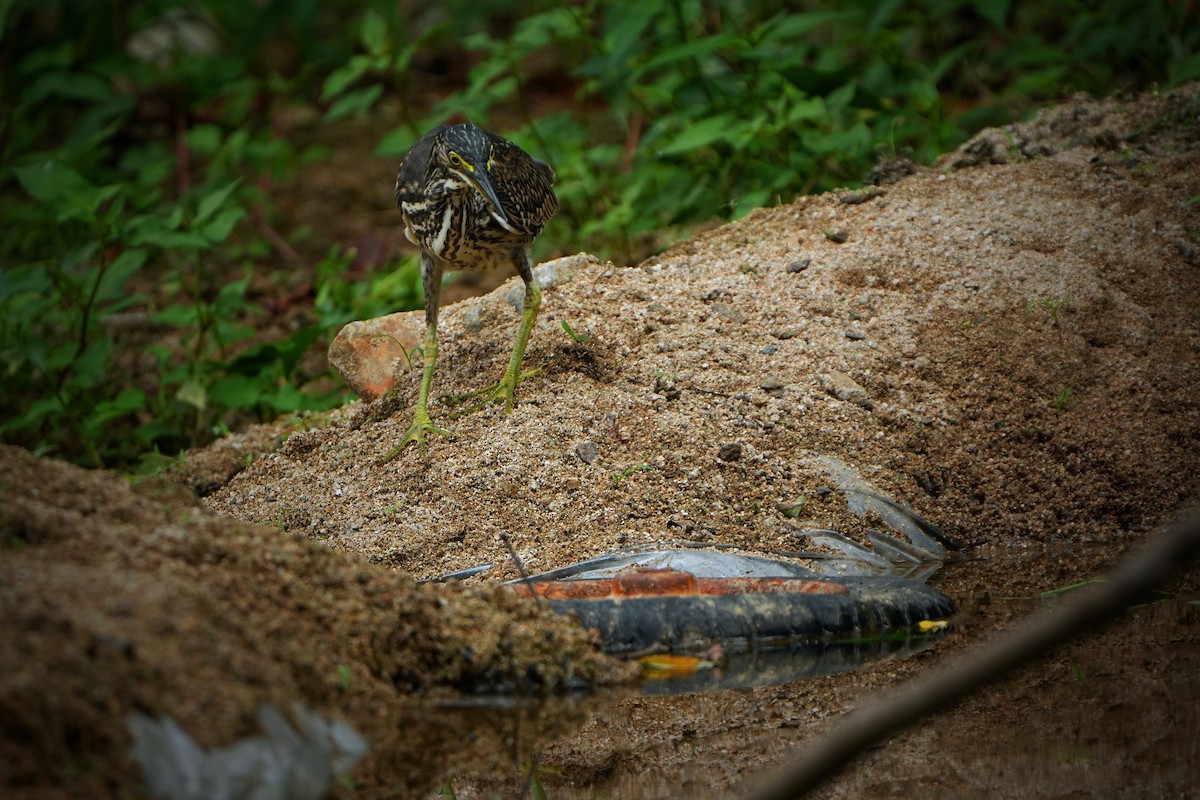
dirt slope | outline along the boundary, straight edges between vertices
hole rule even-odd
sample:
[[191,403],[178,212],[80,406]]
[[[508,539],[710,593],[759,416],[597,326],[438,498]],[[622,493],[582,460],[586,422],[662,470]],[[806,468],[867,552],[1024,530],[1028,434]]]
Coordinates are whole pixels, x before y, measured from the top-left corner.
[[[451,421],[448,403],[432,403],[434,420],[454,426],[453,439],[433,438],[427,460],[414,447],[385,467],[375,464],[409,424],[419,374],[403,374],[395,395],[349,410],[325,428],[299,432],[206,500],[215,511],[324,538],[331,545],[425,577],[506,557],[498,534],[508,531],[530,570],[547,569],[624,545],[695,538],[764,548],[794,545],[777,505],[809,500],[802,516],[854,532],[815,457],[831,454],[970,544],[1106,540],[1144,531],[1198,490],[1200,312],[1200,205],[1200,135],[1193,89],[1128,103],[1070,104],[1009,132],[988,131],[934,168],[872,193],[832,193],[753,214],[633,268],[596,263],[548,291],[525,363],[545,371],[520,386],[520,404],[508,417],[491,408]],[[497,292],[444,310],[436,393],[465,392],[501,374],[515,331],[514,280]],[[591,338],[576,343],[559,325]]]

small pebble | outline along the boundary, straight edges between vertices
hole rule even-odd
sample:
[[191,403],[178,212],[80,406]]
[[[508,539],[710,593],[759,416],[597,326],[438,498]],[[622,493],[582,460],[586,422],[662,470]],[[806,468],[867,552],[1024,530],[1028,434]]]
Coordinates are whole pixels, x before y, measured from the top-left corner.
[[785,392],[785,385],[783,381],[773,376],[769,376],[760,383],[760,387],[768,394],[775,397],[782,397]]
[[711,307],[718,317],[727,321],[735,323],[740,323],[745,322],[746,318],[745,314],[741,310],[730,304],[722,302],[714,302]]
[[801,272],[807,269],[811,263],[811,258],[804,258],[792,262],[787,265],[786,270],[787,273],[792,274]]
[[598,448],[596,444],[590,441],[585,441],[578,444],[575,451],[580,460],[589,465],[595,462],[598,457]]
[[742,452],[742,445],[737,442],[730,442],[722,445],[718,452],[718,458],[723,461],[730,462],[740,459]]

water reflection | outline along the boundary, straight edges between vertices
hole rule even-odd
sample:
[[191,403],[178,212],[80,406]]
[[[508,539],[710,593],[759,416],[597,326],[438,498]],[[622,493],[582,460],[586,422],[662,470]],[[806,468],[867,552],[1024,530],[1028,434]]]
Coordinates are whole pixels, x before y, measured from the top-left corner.
[[651,673],[642,684],[643,693],[653,695],[760,687],[856,669],[895,657],[903,657],[930,647],[944,636],[944,632],[925,635],[902,634],[862,640],[808,644],[786,649],[728,655],[724,662],[710,669],[698,670],[686,675],[667,675],[657,678]]
[[570,742],[589,739],[596,729],[621,718],[645,699],[675,694],[665,718],[648,724],[670,726],[693,716],[721,715],[709,705],[732,689],[746,689],[838,673],[910,655],[933,646],[944,633],[876,638],[852,642],[820,643],[766,652],[733,654],[716,667],[683,675],[647,677],[641,684],[584,695],[545,698],[477,697],[414,703],[395,710],[394,737],[376,746],[358,771],[355,797],[527,797],[542,780],[558,785],[563,781],[557,766],[546,766],[541,754],[557,745],[555,762],[563,760],[562,748],[572,749]]

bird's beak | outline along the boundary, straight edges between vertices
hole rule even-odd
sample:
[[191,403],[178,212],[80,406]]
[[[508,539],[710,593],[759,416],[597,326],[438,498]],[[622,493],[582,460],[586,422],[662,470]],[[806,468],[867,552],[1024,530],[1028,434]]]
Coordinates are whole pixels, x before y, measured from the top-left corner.
[[504,224],[508,223],[507,215],[502,206],[491,180],[489,171],[485,165],[479,165],[470,173],[470,177],[478,190],[488,201],[492,208],[493,214]]

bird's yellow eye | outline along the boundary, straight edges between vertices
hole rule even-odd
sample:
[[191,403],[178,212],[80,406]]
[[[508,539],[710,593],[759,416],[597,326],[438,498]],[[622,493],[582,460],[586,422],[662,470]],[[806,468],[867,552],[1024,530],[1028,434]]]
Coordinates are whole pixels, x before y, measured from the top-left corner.
[[487,163],[487,166],[489,170],[492,168],[492,164],[494,157],[494,146],[489,149],[489,155]]
[[461,167],[465,166],[465,162],[462,158],[457,152],[451,151],[449,154],[449,160],[452,166]]

